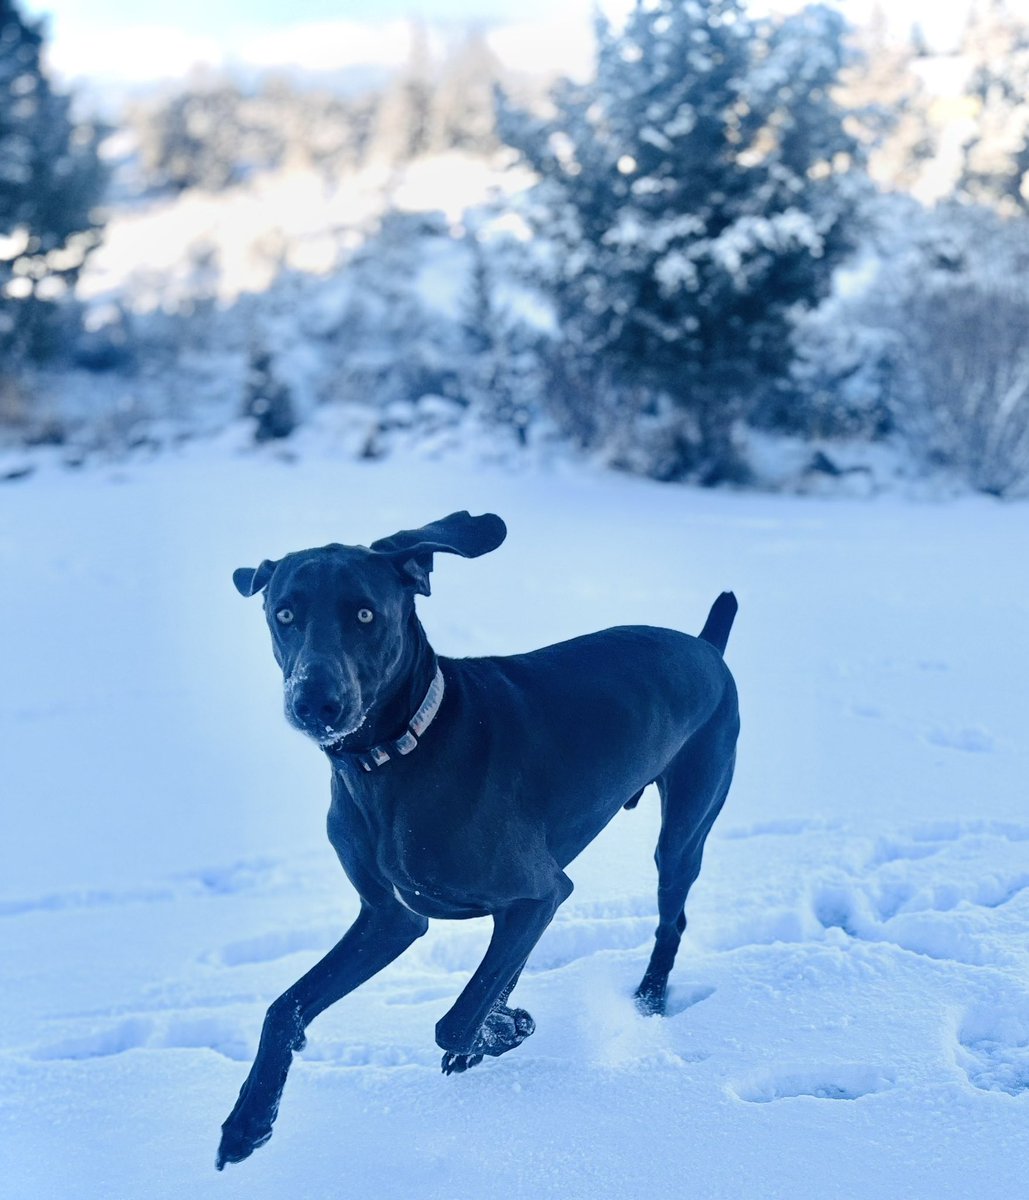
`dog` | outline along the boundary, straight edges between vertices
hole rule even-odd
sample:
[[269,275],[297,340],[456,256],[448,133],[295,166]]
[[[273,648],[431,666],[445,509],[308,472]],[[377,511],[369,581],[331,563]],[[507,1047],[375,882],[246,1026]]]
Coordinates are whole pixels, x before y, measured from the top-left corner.
[[499,547],[508,532],[500,517],[462,512],[363,546],[332,544],[234,571],[233,580],[242,596],[262,595],[276,660],[283,671],[285,718],[326,754],[333,770],[327,835],[360,899],[360,914],[339,943],[267,1010],[254,1064],[223,1127],[216,1167],[245,1159],[269,1138],[293,1054],[305,1046],[305,1029],[317,1015],[385,967],[428,930],[428,920],[492,916],[494,931],[485,956],[451,1009],[435,1025],[444,1074],[458,1073],[515,1048],[535,1030],[530,1014],[507,1003],[528,956],[573,886],[564,869],[622,808],[633,808],[650,782],[660,789],[662,824],[656,852],[659,916],[653,952],[634,999],[643,1014],[663,1014],[668,979],[686,923],[683,906],[700,869],[705,839],[726,798],[733,771],[739,722],[736,687],[722,656],[738,606],[732,592],[717,597],[699,637],[646,625],[614,628],[508,657],[449,659],[436,656],[416,613],[415,596],[429,596],[434,554],[449,553],[473,559]]

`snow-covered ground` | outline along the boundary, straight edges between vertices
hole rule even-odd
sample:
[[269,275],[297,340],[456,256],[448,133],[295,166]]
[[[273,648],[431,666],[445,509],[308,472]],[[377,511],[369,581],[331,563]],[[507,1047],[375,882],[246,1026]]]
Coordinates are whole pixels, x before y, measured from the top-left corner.
[[[710,494],[569,468],[516,472],[400,460],[366,465],[324,457],[294,462],[209,444],[144,465],[47,472],[0,485],[3,830],[0,855],[0,1193],[11,1200],[430,1198],[854,1197],[1023,1197],[1029,1171],[1029,832],[1026,680],[1029,675],[1029,527],[1025,507],[972,498],[945,504]],[[310,544],[367,540],[463,508],[499,511],[511,531],[502,549],[476,562],[440,561],[421,615],[438,650],[453,654],[517,651],[618,622],[699,627],[716,592],[732,586],[742,606],[726,655],[739,681],[743,718],[739,773],[688,906],[689,922],[666,1020],[640,1018],[629,998],[646,962],[655,916],[655,799],[621,815],[570,870],[577,887],[537,949],[516,995],[537,1019],[538,1033],[516,1052],[457,1077],[442,1077],[432,1030],[484,950],[488,922],[438,923],[404,958],[317,1020],[291,1074],[273,1140],[242,1165],[214,1174],[217,1136],[253,1055],[264,1007],[338,938],[357,906],[322,832],[328,773],[317,752],[287,728],[259,605],[234,593],[231,569]]]

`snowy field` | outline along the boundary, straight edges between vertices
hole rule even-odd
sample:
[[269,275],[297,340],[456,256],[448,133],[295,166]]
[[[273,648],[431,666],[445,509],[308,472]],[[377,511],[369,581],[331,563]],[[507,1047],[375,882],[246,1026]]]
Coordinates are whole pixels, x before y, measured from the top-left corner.
[[[145,465],[46,473],[0,486],[0,585],[4,618],[0,880],[0,1191],[6,1200],[246,1200],[723,1197],[1022,1198],[1029,1175],[1029,818],[1026,680],[1029,676],[1029,524],[1026,507],[973,499],[937,504],[710,494],[566,468],[547,474],[398,461],[368,466],[313,456],[298,464],[211,445]],[[523,1048],[458,1077],[442,1077],[432,1031],[484,951],[488,922],[439,923],[398,962],[317,1020],[292,1070],[273,1140],[244,1164],[214,1173],[217,1136],[251,1060],[265,1006],[337,939],[357,906],[323,833],[328,770],[316,751],[286,726],[259,603],[242,601],[229,582],[232,568],[326,540],[361,542],[465,508],[502,514],[509,541],[481,561],[440,560],[421,616],[437,649],[452,655],[518,651],[619,622],[665,624],[697,632],[717,591],[731,586],[741,602],[727,657],[739,683],[743,721],[739,772],[688,906],[689,927],[673,978],[669,1018],[642,1019],[631,1005],[655,925],[656,798],[622,814],[569,871],[577,888],[541,942],[515,995],[539,1024]]]

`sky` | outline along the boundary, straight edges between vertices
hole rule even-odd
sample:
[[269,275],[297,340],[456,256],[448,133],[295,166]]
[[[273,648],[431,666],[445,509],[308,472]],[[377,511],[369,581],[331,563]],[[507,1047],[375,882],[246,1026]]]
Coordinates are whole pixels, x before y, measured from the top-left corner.
[[[104,83],[140,84],[184,75],[195,65],[297,66],[319,71],[357,65],[391,67],[403,61],[407,50],[407,20],[414,15],[429,21],[493,26],[495,47],[513,68],[574,69],[588,58],[591,0],[376,0],[373,20],[366,0],[252,0],[179,0],[172,6],[165,0],[21,0],[27,13],[48,18],[50,29],[49,62],[62,77]],[[943,50],[955,44],[968,0],[891,0],[885,5],[897,30],[905,31],[918,21],[934,44]],[[838,0],[838,5],[855,21],[867,16],[876,0]],[[765,7],[800,7],[800,0],[754,0]],[[601,0],[604,8],[624,8],[628,0]]]

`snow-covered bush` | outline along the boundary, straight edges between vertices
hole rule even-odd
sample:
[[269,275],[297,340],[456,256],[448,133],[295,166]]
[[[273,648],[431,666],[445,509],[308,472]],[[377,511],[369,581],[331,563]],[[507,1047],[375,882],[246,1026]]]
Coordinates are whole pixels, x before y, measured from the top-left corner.
[[979,281],[960,278],[940,281],[907,299],[905,310],[909,325],[904,358],[912,385],[898,414],[898,422],[925,461],[955,470],[978,490],[1003,497],[1029,488],[1029,289],[1024,285],[1012,287],[999,280],[991,287]]
[[[456,317],[456,297],[461,291],[451,283],[453,273],[464,274],[460,247],[441,214],[387,212],[377,233],[358,249],[340,274],[338,295],[326,294],[329,304],[314,329],[330,369],[325,373],[318,397],[321,402],[368,400],[385,411],[394,403],[412,401],[424,394],[459,399],[458,365],[464,348],[461,326]],[[442,294],[437,284],[448,284]]]
[[441,213],[391,211],[336,275],[321,282],[292,280],[296,287],[295,335],[312,349],[310,388],[314,404],[353,412],[355,424],[366,430],[362,453],[376,458],[388,453],[395,440],[415,441],[420,429],[435,440],[443,427],[474,423],[483,436],[525,445],[543,406],[542,334],[519,316],[505,292],[511,290],[501,241],[451,226]]
[[1029,220],[1003,217],[982,207],[952,203],[928,211],[906,196],[880,196],[875,203],[870,236],[862,254],[829,301],[803,321],[798,332],[799,353],[788,382],[774,397],[780,409],[767,423],[816,437],[850,435],[873,438],[892,431],[900,435],[924,470],[948,469],[979,490],[1006,496],[1029,482]]
[[894,335],[881,328],[862,303],[849,296],[834,294],[815,310],[800,317],[793,334],[795,354],[787,376],[773,382],[756,405],[751,420],[757,427],[818,441],[828,439],[876,440],[891,431],[893,423],[893,397],[898,385]]
[[243,415],[253,419],[255,441],[261,442],[286,438],[295,430],[297,422],[295,409],[290,388],[277,376],[272,355],[264,345],[254,345],[251,350],[249,365],[243,399]]

